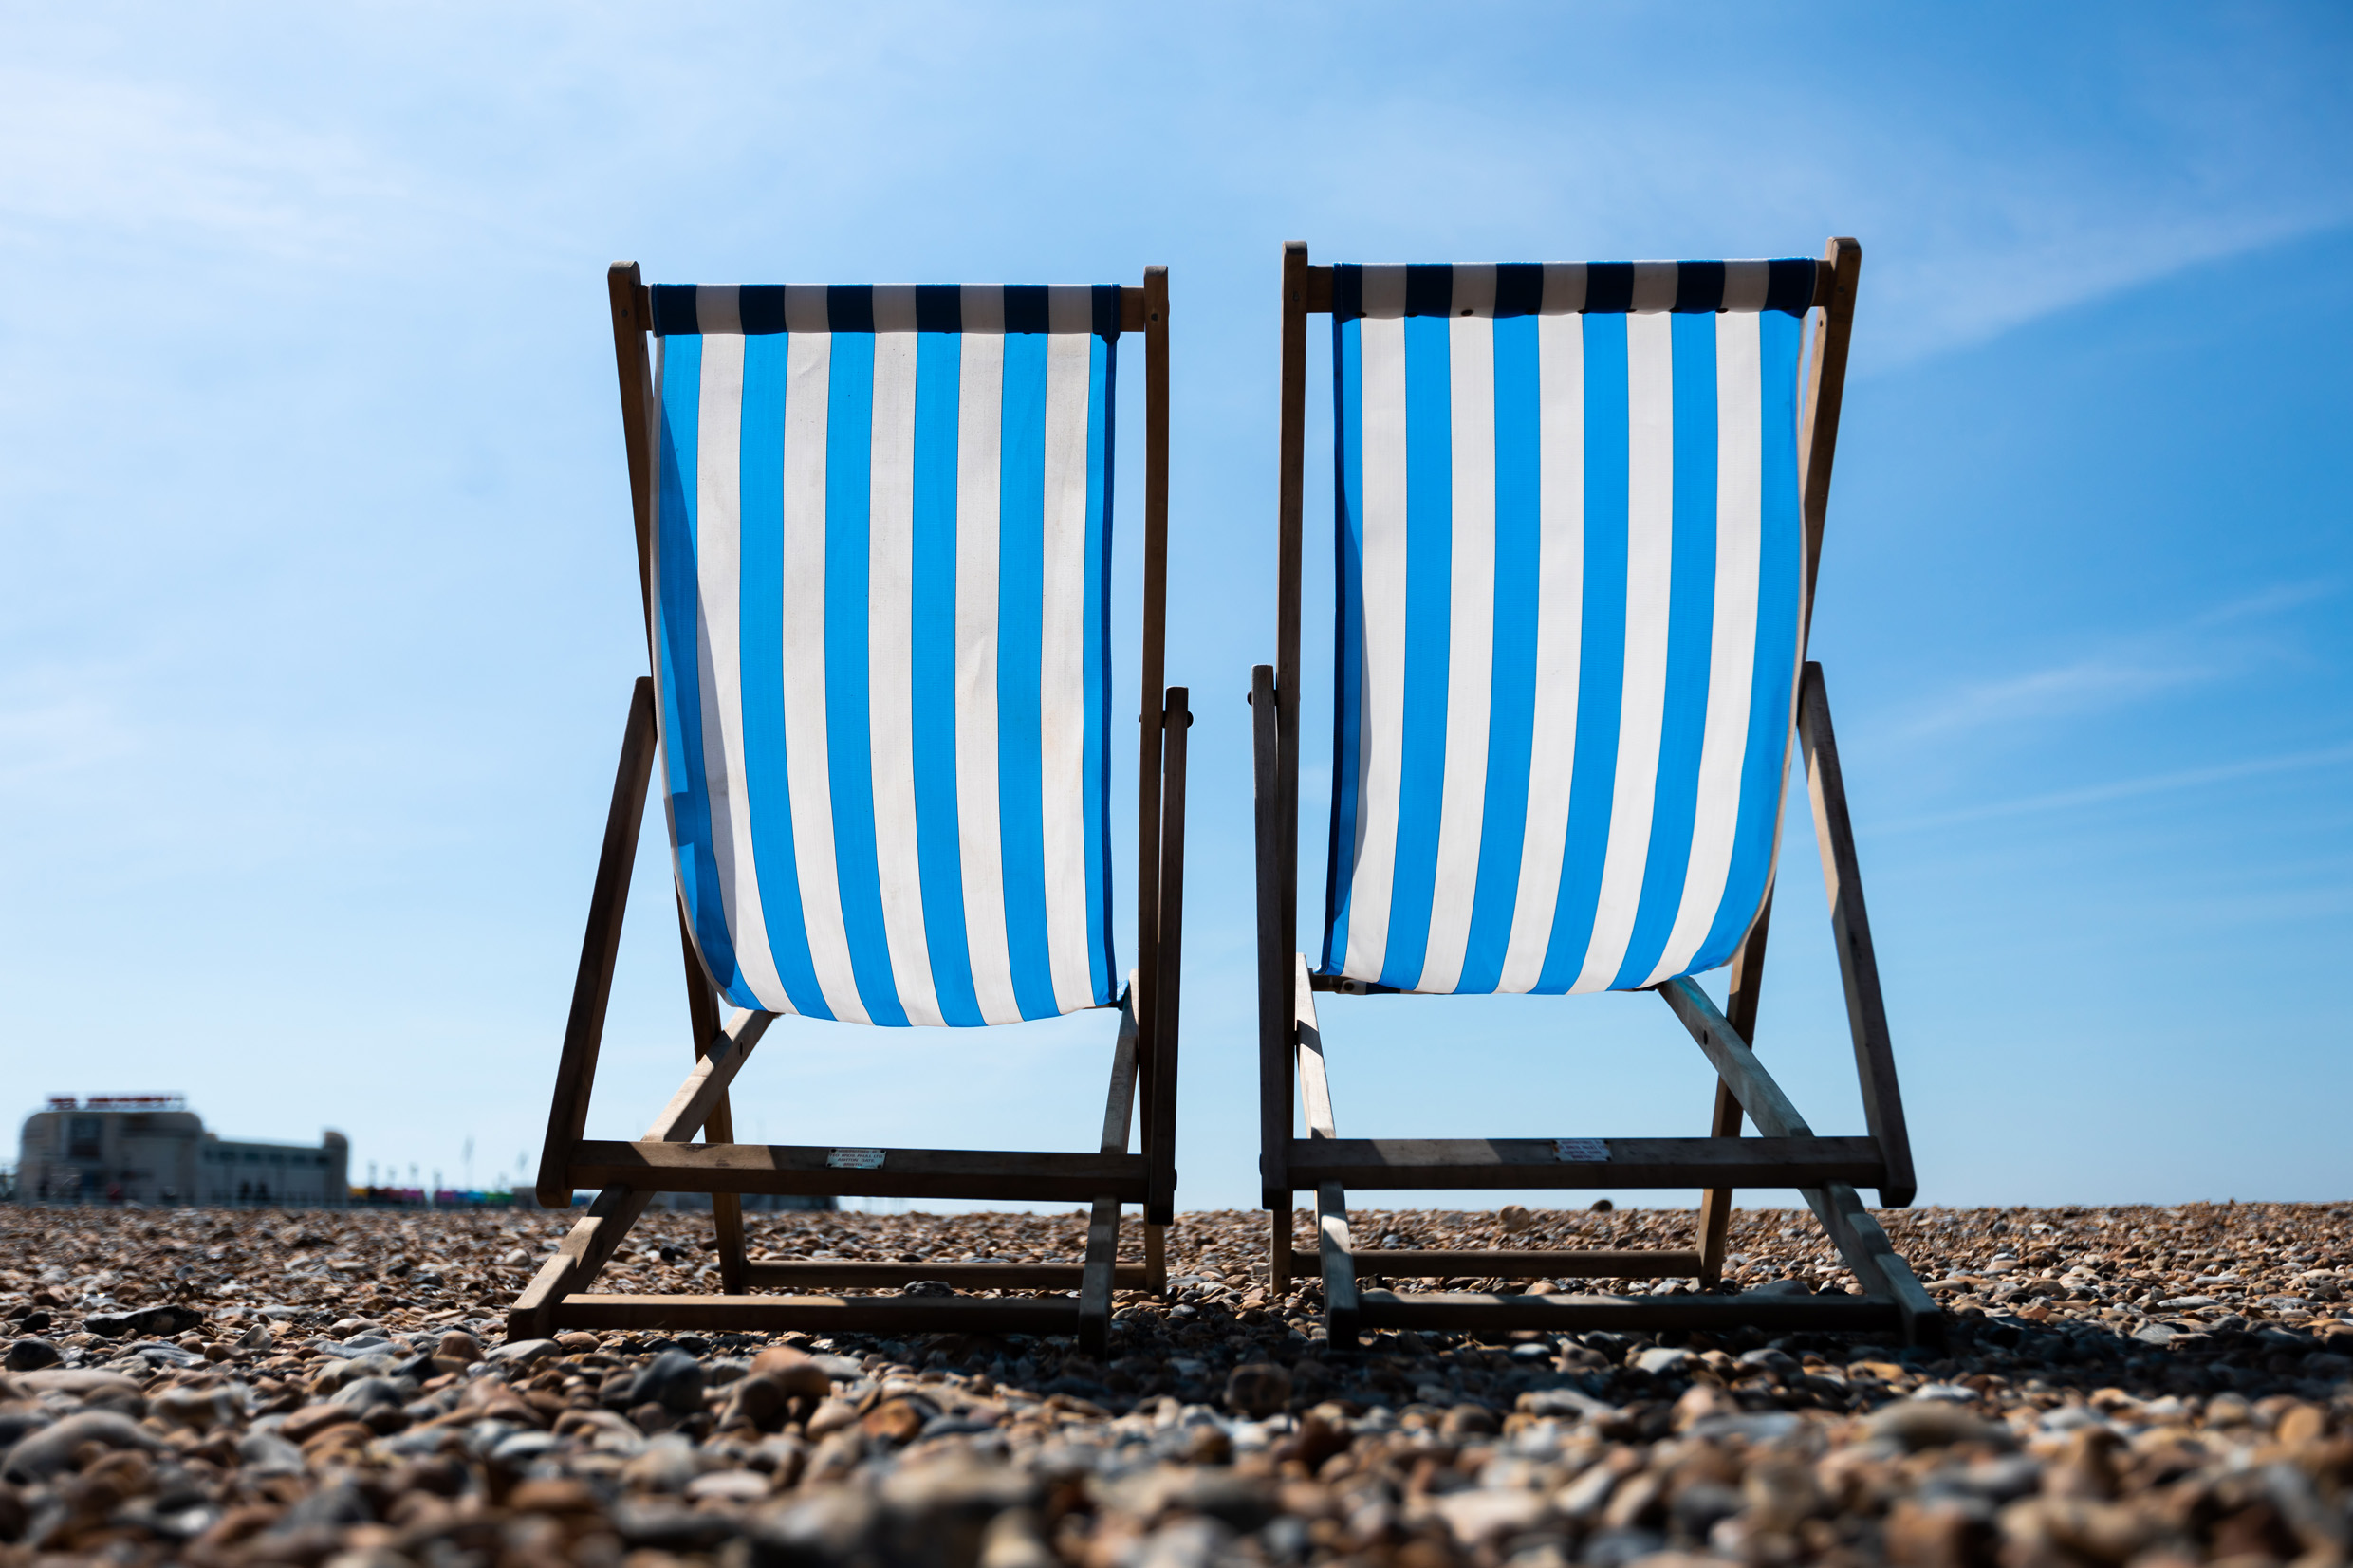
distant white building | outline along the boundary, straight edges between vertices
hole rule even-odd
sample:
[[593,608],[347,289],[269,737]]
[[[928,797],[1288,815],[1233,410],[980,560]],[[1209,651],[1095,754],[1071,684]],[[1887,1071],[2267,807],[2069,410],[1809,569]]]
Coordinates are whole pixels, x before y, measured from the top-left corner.
[[16,1186],[18,1202],[128,1202],[192,1205],[244,1204],[278,1207],[343,1207],[349,1202],[347,1138],[329,1129],[318,1146],[222,1139],[207,1131],[178,1095],[52,1097],[47,1109],[28,1116],[22,1131]]

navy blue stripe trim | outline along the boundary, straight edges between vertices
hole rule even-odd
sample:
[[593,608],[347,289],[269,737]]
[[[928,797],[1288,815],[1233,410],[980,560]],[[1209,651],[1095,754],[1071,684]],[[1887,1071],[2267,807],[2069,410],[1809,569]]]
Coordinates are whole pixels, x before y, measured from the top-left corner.
[[1405,314],[1410,317],[1450,317],[1453,313],[1453,266],[1444,264],[1414,264],[1406,267]]
[[952,285],[917,285],[915,291],[917,327],[919,332],[956,333],[961,331],[962,287]]
[[695,307],[695,286],[653,286],[650,290],[654,331],[658,336],[696,335],[699,329]]
[[1727,267],[1722,261],[1679,261],[1677,265],[1677,294],[1672,309],[1676,313],[1713,313],[1722,309]]
[[744,286],[739,291],[739,313],[742,331],[746,336],[781,334],[786,330],[784,286],[778,285]]
[[[697,305],[698,285],[654,285],[650,288],[653,331],[658,336],[692,336],[701,333]],[[787,331],[784,285],[746,285],[738,290],[741,331],[748,336],[779,334]],[[917,330],[924,332],[962,332],[962,285],[918,285],[915,286]],[[874,286],[826,286],[827,324],[830,331],[844,333],[874,332]],[[1005,331],[1046,334],[1050,327],[1047,287],[1044,286],[1004,286]],[[1106,341],[1116,341],[1121,330],[1121,290],[1119,285],[1093,285],[1090,290],[1090,330]]]
[[1802,317],[1810,309],[1816,286],[1817,265],[1811,258],[1773,259],[1769,264],[1769,283],[1765,309]]
[[1004,289],[1004,330],[1009,333],[1047,333],[1050,325],[1047,289],[1043,286],[1007,286]]
[[1339,264],[1334,267],[1333,299],[1333,314],[1336,324],[1359,318],[1362,314],[1362,268],[1358,264]]
[[1540,314],[1544,292],[1544,273],[1542,266],[1537,264],[1500,264],[1496,269],[1496,288],[1493,314],[1498,319]]
[[826,291],[828,330],[835,333],[874,333],[873,286],[829,286]]
[[[1723,311],[1728,271],[1725,261],[1677,261],[1677,292],[1671,310],[1677,313],[1708,313]],[[1769,284],[1763,309],[1804,316],[1813,304],[1817,264],[1807,258],[1778,258],[1767,262]],[[1498,264],[1492,317],[1499,319],[1541,313],[1545,277],[1540,264]],[[1622,314],[1632,310],[1634,263],[1597,262],[1586,265],[1585,314]],[[1454,314],[1451,264],[1408,264],[1405,316],[1449,316]],[[1334,264],[1332,315],[1342,323],[1362,317],[1362,265]]]
[[1599,262],[1588,264],[1584,314],[1623,314],[1631,311],[1634,280],[1633,264],[1629,262]]

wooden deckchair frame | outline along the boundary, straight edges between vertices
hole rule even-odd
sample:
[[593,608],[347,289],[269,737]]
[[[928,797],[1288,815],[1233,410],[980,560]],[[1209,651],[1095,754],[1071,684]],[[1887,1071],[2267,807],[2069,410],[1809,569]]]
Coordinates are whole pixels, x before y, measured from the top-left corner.
[[[509,1336],[530,1339],[565,1328],[908,1333],[941,1331],[1075,1334],[1086,1352],[1105,1350],[1114,1288],[1166,1288],[1164,1228],[1173,1220],[1188,692],[1163,687],[1168,450],[1167,269],[1155,266],[1121,293],[1121,327],[1145,338],[1145,452],[1137,956],[1122,1003],[1101,1142],[1095,1153],[742,1145],[733,1141],[728,1087],[776,1015],[750,1011],[723,1023],[718,994],[695,949],[682,903],[677,910],[695,1065],[643,1137],[631,1143],[583,1136],[656,744],[653,679],[635,680],[536,1185],[542,1206],[566,1208],[579,1187],[600,1194],[509,1311]],[[750,1261],[740,1208],[742,1193],[1084,1202],[1092,1205],[1085,1249],[1080,1264]],[[710,1295],[589,1294],[589,1287],[654,1196],[670,1191],[712,1194],[722,1293]],[[654,408],[647,340],[652,322],[649,292],[635,263],[615,263],[608,281],[645,624],[651,652]],[[905,1285],[920,1279],[974,1290],[1057,1292],[1018,1297],[824,1295],[815,1292]],[[1143,1261],[1116,1260],[1121,1205],[1143,1207]],[[1141,1152],[1128,1149],[1140,1096]]]
[[[1687,977],[1656,987],[1719,1075],[1711,1137],[1655,1139],[1341,1139],[1334,1121],[1313,992],[1383,993],[1388,987],[1315,976],[1292,945],[1297,917],[1300,634],[1307,316],[1333,309],[1333,269],[1309,266],[1306,246],[1293,241],[1284,250],[1277,665],[1253,669],[1262,1114],[1262,1205],[1272,1212],[1269,1272],[1276,1290],[1288,1289],[1294,1271],[1322,1274],[1329,1342],[1351,1346],[1367,1327],[1485,1330],[1897,1329],[1913,1344],[1941,1341],[1940,1311],[1857,1197],[1856,1187],[1877,1187],[1884,1207],[1908,1207],[1917,1187],[1821,666],[1804,666],[1796,722],[1822,857],[1868,1129],[1867,1137],[1816,1137],[1751,1051],[1771,897],[1734,956],[1725,1010]],[[1356,1250],[1345,1201],[1350,1189],[1703,1188],[1695,1251]],[[1863,1289],[1862,1296],[1700,1293],[1656,1298],[1361,1289],[1359,1278],[1695,1278],[1710,1288],[1720,1284],[1732,1190],[1742,1186],[1798,1188]],[[1817,267],[1813,344],[1799,442],[1806,613],[1810,618],[1861,258],[1857,241],[1833,237]],[[1313,1252],[1292,1246],[1292,1193],[1316,1193],[1320,1239]],[[1307,1138],[1293,1138],[1292,1073],[1305,1101]],[[1742,1138],[1744,1114],[1764,1135]]]

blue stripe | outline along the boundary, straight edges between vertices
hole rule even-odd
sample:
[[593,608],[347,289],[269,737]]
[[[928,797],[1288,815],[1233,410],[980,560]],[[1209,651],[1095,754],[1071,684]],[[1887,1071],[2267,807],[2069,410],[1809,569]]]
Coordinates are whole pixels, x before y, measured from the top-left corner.
[[[740,426],[739,667],[746,786],[766,932],[774,966],[794,1011],[818,1018],[833,1018],[814,972],[799,882],[788,773],[782,663],[782,461],[788,340],[780,334],[746,338]],[[737,1005],[755,1005],[755,1000],[731,995]]]
[[1690,969],[1697,973],[1729,962],[1753,919],[1769,883],[1792,713],[1803,553],[1796,460],[1797,404],[1796,373],[1804,324],[1799,317],[1773,311],[1760,317],[1762,450],[1759,594],[1755,653],[1735,841],[1723,901]]
[[956,773],[956,534],[961,337],[952,332],[925,331],[918,335],[915,412],[910,595],[910,711],[919,881],[932,982],[943,1020],[954,1026],[984,1024],[970,963],[961,873],[959,801]]
[[[1115,355],[1110,340],[1099,336],[1089,343],[1087,515],[1085,581],[1097,612],[1085,618],[1084,656],[1085,718],[1084,799],[1089,802],[1106,798],[1109,775],[1107,707],[1110,693],[1109,564],[1111,552],[1111,399]],[[1114,1001],[1116,964],[1111,942],[1109,813],[1098,812],[1098,830],[1086,838],[1088,943],[1092,1000],[1101,1005]],[[1117,331],[1117,289],[1096,289],[1097,321],[1101,323],[1106,293],[1110,302],[1112,330]]]
[[1344,962],[1358,830],[1362,657],[1362,413],[1360,320],[1339,311],[1340,285],[1362,281],[1359,267],[1337,268],[1333,357],[1335,398],[1335,487],[1339,514],[1335,533],[1337,604],[1335,630],[1333,792],[1326,896],[1326,934],[1321,968],[1325,973],[1338,973]]
[[1711,673],[1717,523],[1717,401],[1714,315],[1676,315],[1671,319],[1673,436],[1673,527],[1666,682],[1657,777],[1641,894],[1621,966],[1612,984],[1615,988],[1640,987],[1658,963],[1675,922],[1688,876]]
[[1585,374],[1584,578],[1577,732],[1563,865],[1547,956],[1535,990],[1557,993],[1569,990],[1579,976],[1591,939],[1608,839],[1618,752],[1625,651],[1630,422],[1625,317],[1621,314],[1586,314],[1582,321]]
[[684,335],[666,343],[663,371],[659,523],[660,580],[657,643],[661,665],[661,721],[671,828],[681,889],[701,954],[716,984],[733,999],[742,987],[715,861],[705,765],[694,470],[692,465],[698,452],[701,338]]
[[1458,991],[1483,993],[1494,990],[1508,951],[1523,850],[1534,718],[1541,543],[1541,399],[1535,316],[1524,314],[1495,321],[1493,327],[1495,484],[1493,634],[1485,802],[1473,914]]
[[[825,650],[826,729],[837,881],[853,974],[868,1015],[877,1024],[906,1024],[890,961],[880,894],[873,793],[869,693],[869,618],[871,448],[874,340],[870,333],[836,333],[832,335],[826,438]],[[841,288],[829,295],[828,311],[856,304],[854,289]]]
[[[1000,534],[997,700],[1000,826],[1007,936],[1013,987],[1022,1016],[1031,1019],[1057,1016],[1050,963],[1044,873],[1041,700],[1044,519],[1044,454],[1047,339],[1042,332],[1010,333],[1005,337],[1000,463]],[[1008,287],[1009,323],[1018,290]],[[1044,295],[1039,289],[1035,308],[1043,320]]]
[[[1453,448],[1449,323],[1444,318],[1417,317],[1404,322],[1406,432],[1406,594],[1403,699],[1399,813],[1381,984],[1409,988],[1417,984],[1424,961],[1437,860],[1443,801],[1450,666]],[[1410,289],[1420,269],[1409,270]]]

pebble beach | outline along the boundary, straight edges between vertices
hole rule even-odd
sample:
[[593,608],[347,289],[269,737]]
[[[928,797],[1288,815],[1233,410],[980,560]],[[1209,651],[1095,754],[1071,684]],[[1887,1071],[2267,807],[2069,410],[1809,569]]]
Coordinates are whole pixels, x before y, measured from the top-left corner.
[[[1103,1359],[1053,1337],[586,1334],[507,1343],[504,1310],[569,1224],[567,1214],[380,1210],[289,1212],[0,1207],[0,1568],[61,1562],[523,1567],[546,1563],[1166,1568],[1344,1562],[1402,1568],[1854,1564],[2064,1568],[2344,1564],[2353,1512],[2353,1205],[1882,1211],[1891,1240],[1950,1313],[1945,1349],[1832,1335],[1372,1335],[1355,1351],[1325,1343],[1316,1282],[1268,1294],[1263,1214],[1186,1213],[1170,1231],[1168,1296],[1122,1293]],[[754,1258],[1077,1261],[1084,1214],[841,1214],[747,1215]],[[1692,1246],[1691,1211],[1359,1211],[1360,1246]],[[1854,1285],[1806,1213],[1743,1209],[1733,1217],[1728,1286],[1823,1292]],[[649,1213],[597,1288],[715,1291],[709,1215]],[[1454,1282],[1452,1289],[1641,1289],[1636,1282]]]

